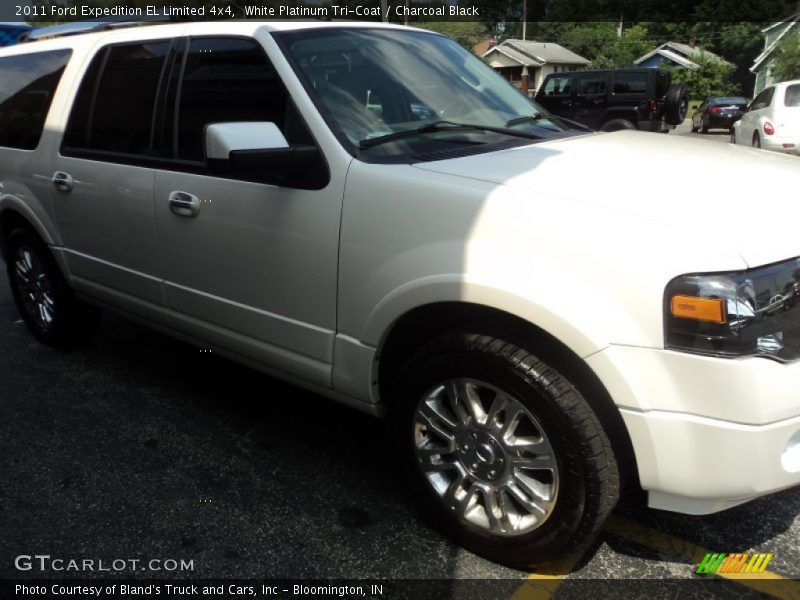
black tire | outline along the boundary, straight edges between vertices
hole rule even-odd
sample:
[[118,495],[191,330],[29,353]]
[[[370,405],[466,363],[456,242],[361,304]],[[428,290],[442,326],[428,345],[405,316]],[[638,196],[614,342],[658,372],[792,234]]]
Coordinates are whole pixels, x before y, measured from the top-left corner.
[[753,148],[761,149],[761,145],[760,136],[758,132],[753,133],[752,143]]
[[[499,339],[473,334],[456,334],[436,340],[425,346],[403,366],[391,395],[391,415],[399,443],[432,523],[469,550],[496,562],[522,569],[563,555],[586,543],[603,524],[617,503],[620,487],[620,473],[610,441],[595,413],[582,395],[565,377],[527,350]],[[442,498],[420,468],[415,435],[419,435],[418,407],[432,390],[442,390],[441,383],[465,378],[486,382],[522,406],[539,421],[544,437],[552,447],[552,458],[557,465],[557,492],[551,514],[531,530],[524,530],[509,536],[477,526],[446,507]],[[491,432],[498,426],[495,420],[483,425],[471,416],[462,430],[470,426]],[[450,455],[453,461],[463,461],[457,446]],[[458,469],[470,469],[465,462],[460,462]],[[506,462],[510,463],[516,458],[511,454]]]
[[[13,297],[22,318],[35,337],[47,345],[62,348],[73,348],[84,344],[99,325],[101,314],[99,309],[85,304],[76,299],[46,246],[36,234],[25,228],[17,228],[12,231],[7,240],[7,271]],[[35,289],[26,286],[25,279],[36,282]],[[46,305],[46,309],[35,310],[43,301]],[[37,304],[35,297],[44,299]],[[31,273],[38,273],[37,277],[30,277]],[[27,265],[36,265],[29,271]]]
[[708,134],[709,130],[708,122],[704,119],[701,122],[700,134]]
[[670,125],[679,125],[683,123],[686,117],[688,110],[689,99],[688,94],[688,87],[684,84],[675,84],[668,89],[664,99],[664,113],[665,121]]
[[606,132],[616,131],[623,130],[635,130],[636,128],[635,124],[628,120],[619,118],[617,119],[612,119],[603,124],[600,130]]

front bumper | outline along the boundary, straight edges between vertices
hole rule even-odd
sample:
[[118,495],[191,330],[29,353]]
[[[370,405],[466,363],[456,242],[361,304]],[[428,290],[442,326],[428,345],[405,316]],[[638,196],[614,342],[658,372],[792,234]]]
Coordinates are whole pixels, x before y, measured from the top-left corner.
[[800,417],[763,426],[752,426],[684,414],[661,412],[640,413],[622,410],[622,415],[632,439],[640,469],[648,472],[643,485],[649,492],[648,503],[650,507],[691,514],[706,514],[719,511],[763,495],[800,484]]
[[642,486],[648,493],[651,507],[692,514],[705,514],[718,511],[763,495],[800,484],[800,362],[783,364],[763,358],[721,359],[663,350],[613,346],[587,359],[618,405],[632,442]]

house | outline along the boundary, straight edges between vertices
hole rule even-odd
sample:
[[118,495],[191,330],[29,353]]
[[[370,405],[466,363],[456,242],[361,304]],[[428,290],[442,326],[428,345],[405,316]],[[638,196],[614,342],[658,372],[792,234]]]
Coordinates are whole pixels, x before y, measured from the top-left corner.
[[531,89],[534,93],[547,75],[554,72],[573,71],[584,68],[590,64],[589,60],[580,56],[558,44],[515,39],[508,39],[494,46],[481,55],[487,63],[510,82],[521,89],[526,95]]
[[497,44],[497,39],[494,37],[488,37],[473,45],[471,49],[472,53],[479,57],[481,57],[490,49]]
[[694,70],[698,69],[699,65],[695,62],[701,56],[717,62],[732,64],[721,57],[696,45],[696,41],[693,36],[687,44],[669,41],[663,44],[634,61],[635,65],[639,67],[656,68],[664,66],[669,66]]
[[776,82],[771,72],[775,49],[781,41],[792,35],[800,35],[800,12],[784,20],[761,30],[765,37],[764,51],[757,57],[750,70],[756,77],[754,92],[754,96],[761,92],[764,88]]

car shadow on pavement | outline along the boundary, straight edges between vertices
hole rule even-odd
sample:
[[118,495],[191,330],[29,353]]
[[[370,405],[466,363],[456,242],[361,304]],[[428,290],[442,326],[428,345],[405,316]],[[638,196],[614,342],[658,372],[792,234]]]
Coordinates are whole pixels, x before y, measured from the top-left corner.
[[[521,573],[492,564],[454,545],[431,527],[417,510],[415,497],[398,472],[384,422],[215,355],[120,318],[107,316],[90,348],[63,353],[38,344],[20,324],[4,323],[0,368],[9,384],[0,394],[0,513],[10,516],[0,526],[2,576],[11,576],[12,557],[34,544],[54,555],[193,559],[194,571],[167,576],[198,578],[473,578],[522,577]],[[437,597],[450,597],[447,581],[437,584]]]

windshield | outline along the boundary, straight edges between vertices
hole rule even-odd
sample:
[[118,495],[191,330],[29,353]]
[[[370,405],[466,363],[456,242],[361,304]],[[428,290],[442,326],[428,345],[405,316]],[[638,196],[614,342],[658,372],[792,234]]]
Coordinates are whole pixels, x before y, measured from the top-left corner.
[[[581,132],[580,126],[548,117],[543,110],[510,85],[479,59],[450,39],[436,34],[411,30],[330,28],[276,34],[323,115],[355,153],[382,156],[425,153],[457,146],[486,146],[487,150],[500,143],[514,144],[531,143],[534,139]],[[431,126],[444,121],[450,126]],[[532,139],[521,139],[527,131]]]

